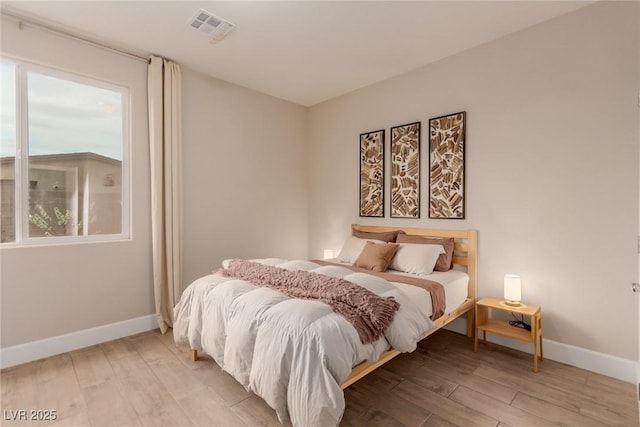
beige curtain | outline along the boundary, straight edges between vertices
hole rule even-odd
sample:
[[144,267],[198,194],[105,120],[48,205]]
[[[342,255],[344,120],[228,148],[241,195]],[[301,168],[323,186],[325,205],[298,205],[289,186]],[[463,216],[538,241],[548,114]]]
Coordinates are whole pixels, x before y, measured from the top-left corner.
[[151,57],[148,69],[148,98],[151,171],[151,210],[153,273],[156,313],[159,328],[164,334],[173,324],[173,308],[182,291],[182,194],[181,113],[181,72],[177,64],[159,57]]

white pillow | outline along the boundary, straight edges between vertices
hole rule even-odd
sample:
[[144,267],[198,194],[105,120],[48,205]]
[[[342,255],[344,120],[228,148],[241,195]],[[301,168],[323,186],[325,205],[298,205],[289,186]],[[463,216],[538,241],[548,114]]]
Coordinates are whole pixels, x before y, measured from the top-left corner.
[[401,243],[389,267],[391,269],[401,271],[412,274],[421,275],[426,275],[431,274],[438,259],[439,255],[445,253],[444,247],[441,245],[423,244]]
[[352,264],[355,262],[363,250],[368,240],[375,243],[386,243],[380,240],[370,239],[363,239],[352,236],[349,236],[345,241],[339,254],[337,258],[341,262]]

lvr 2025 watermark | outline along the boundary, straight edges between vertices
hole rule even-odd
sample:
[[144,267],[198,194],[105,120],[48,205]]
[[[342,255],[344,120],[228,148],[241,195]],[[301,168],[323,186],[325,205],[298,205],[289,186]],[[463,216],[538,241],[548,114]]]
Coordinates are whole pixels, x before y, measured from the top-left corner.
[[3,420],[8,421],[52,421],[57,420],[58,417],[57,410],[24,409],[4,409],[3,412]]

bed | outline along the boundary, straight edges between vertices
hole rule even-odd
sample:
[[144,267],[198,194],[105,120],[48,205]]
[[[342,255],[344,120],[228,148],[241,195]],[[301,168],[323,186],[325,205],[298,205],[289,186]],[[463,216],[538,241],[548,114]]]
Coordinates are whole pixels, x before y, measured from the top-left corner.
[[[427,277],[457,284],[457,297],[446,291],[448,284],[444,285],[447,302],[442,315],[432,320],[432,314],[418,304],[421,296],[428,293],[399,282],[414,279],[401,277],[409,274],[392,274],[390,279],[383,273],[353,271],[339,259],[332,263],[268,259],[257,261],[269,268],[276,266],[283,270],[332,276],[332,280],[347,280],[389,299],[399,301],[398,310],[382,336],[368,342],[363,341],[359,332],[329,306],[321,302],[289,298],[276,290],[263,288],[236,277],[224,277],[221,272],[198,279],[187,288],[175,308],[174,337],[177,344],[186,343],[191,347],[193,361],[198,360],[198,351],[208,353],[223,370],[227,371],[246,388],[263,398],[268,405],[275,409],[280,421],[290,419],[294,426],[338,425],[344,410],[344,389],[404,351],[415,349],[415,343],[457,318],[467,314],[467,335],[472,335],[476,292],[477,230],[445,230],[361,225],[352,224],[352,234],[385,233],[401,230],[405,235],[453,238],[452,271],[438,275],[437,271]],[[460,290],[460,275],[465,277],[466,292]]]

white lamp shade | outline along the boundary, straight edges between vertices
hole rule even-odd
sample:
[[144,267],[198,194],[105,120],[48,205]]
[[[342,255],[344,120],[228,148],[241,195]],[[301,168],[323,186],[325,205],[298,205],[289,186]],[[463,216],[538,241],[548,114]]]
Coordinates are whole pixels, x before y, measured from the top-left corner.
[[330,259],[334,258],[334,253],[332,249],[324,249],[324,259]]
[[504,277],[504,298],[509,301],[517,302],[521,301],[521,279],[519,275],[511,274],[506,274]]

